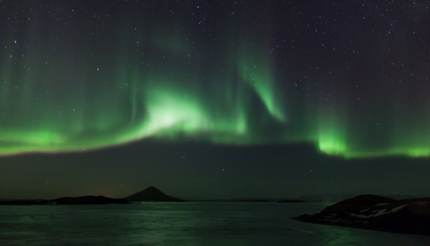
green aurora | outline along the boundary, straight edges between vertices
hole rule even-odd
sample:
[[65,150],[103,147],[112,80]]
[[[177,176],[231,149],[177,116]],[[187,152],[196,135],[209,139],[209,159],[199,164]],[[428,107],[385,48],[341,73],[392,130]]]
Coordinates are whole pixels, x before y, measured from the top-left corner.
[[[152,138],[178,142],[192,140],[229,145],[312,143],[321,153],[347,158],[361,158],[387,156],[430,157],[430,141],[421,130],[426,128],[424,118],[421,124],[413,124],[408,120],[386,118],[382,123],[390,125],[377,135],[379,142],[370,135],[379,130],[369,124],[372,118],[365,114],[351,116],[351,106],[346,89],[336,86],[332,93],[343,94],[330,102],[324,101],[321,90],[313,88],[307,97],[293,91],[293,82],[288,77],[289,68],[270,55],[272,31],[259,26],[247,26],[252,15],[248,13],[234,21],[225,20],[227,27],[221,31],[214,31],[221,37],[217,40],[206,40],[188,30],[189,24],[167,20],[137,23],[133,16],[108,24],[87,27],[73,21],[60,24],[50,24],[50,28],[44,28],[44,17],[36,16],[31,24],[21,24],[18,37],[5,26],[1,26],[2,42],[9,48],[0,52],[0,155],[13,155],[34,152],[56,153],[61,152],[87,151]],[[260,22],[271,23],[270,14],[266,14],[266,18]],[[329,83],[321,79],[321,85],[330,89]],[[192,38],[201,40],[195,43],[186,41]],[[93,29],[97,31],[97,37],[92,37]]]
[[[309,139],[306,135],[301,139],[291,138],[288,133],[289,122],[294,120],[294,115],[288,115],[288,106],[286,98],[279,90],[271,72],[274,68],[256,54],[254,59],[248,57],[238,57],[236,67],[228,68],[231,74],[209,76],[205,79],[216,79],[222,87],[207,88],[200,78],[185,77],[178,71],[163,71],[158,74],[142,71],[129,73],[127,69],[118,72],[118,76],[114,76],[98,81],[100,89],[94,94],[94,85],[86,91],[85,85],[96,82],[83,78],[79,90],[66,91],[71,88],[61,85],[61,78],[56,78],[60,83],[60,88],[54,94],[45,83],[55,78],[57,69],[51,69],[39,75],[35,72],[27,71],[14,76],[14,67],[6,67],[7,62],[3,61],[2,71],[0,149],[0,155],[10,155],[31,152],[56,152],[83,151],[123,144],[148,138],[158,138],[173,141],[192,139],[207,141],[218,144],[244,144],[285,143],[310,141],[315,144],[322,153],[348,158],[393,155],[402,155],[417,157],[430,155],[430,146],[419,145],[412,147],[408,144],[365,150],[349,145],[348,132],[336,113],[321,115],[314,129],[308,129],[315,132]],[[276,128],[277,134],[270,134],[271,128]],[[20,86],[13,86],[21,81]]]

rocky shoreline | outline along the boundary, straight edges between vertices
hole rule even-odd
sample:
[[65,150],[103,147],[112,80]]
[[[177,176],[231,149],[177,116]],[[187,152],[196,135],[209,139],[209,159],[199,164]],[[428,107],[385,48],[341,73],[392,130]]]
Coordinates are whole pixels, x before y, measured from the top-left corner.
[[401,200],[385,197],[373,195],[362,195],[341,201],[333,205],[327,207],[318,213],[309,215],[309,214],[302,215],[294,219],[306,222],[333,225],[367,229],[399,233],[420,234],[430,235],[430,198],[401,199]]

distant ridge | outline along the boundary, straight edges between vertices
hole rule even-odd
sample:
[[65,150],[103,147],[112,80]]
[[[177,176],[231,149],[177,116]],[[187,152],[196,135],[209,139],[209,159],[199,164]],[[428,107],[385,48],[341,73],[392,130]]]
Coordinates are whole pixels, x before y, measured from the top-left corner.
[[83,196],[81,197],[66,197],[60,198],[50,201],[50,203],[55,204],[62,205],[62,204],[66,205],[83,204],[124,204],[128,203],[128,201],[124,199],[118,199],[110,198],[102,196]]
[[180,202],[184,201],[184,200],[171,196],[168,195],[163,192],[159,189],[153,186],[150,186],[144,190],[131,195],[125,198],[126,200],[131,201],[138,201],[159,202]]
[[63,197],[55,199],[49,200],[44,199],[24,200],[0,200],[0,205],[80,205],[78,204],[87,205],[92,205],[115,204],[125,204],[130,203],[124,199],[118,199],[101,196],[81,196],[79,197]]

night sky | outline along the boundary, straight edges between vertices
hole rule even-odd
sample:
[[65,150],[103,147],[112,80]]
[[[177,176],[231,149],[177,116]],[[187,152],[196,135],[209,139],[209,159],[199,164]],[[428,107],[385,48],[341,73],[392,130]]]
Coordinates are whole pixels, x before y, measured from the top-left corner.
[[345,1],[341,0],[266,1],[92,0],[61,1],[55,0],[0,0],[0,198],[28,198],[91,194],[122,196],[152,185],[186,198],[277,197],[357,193],[364,192],[391,194],[430,194],[427,179],[430,157],[430,1],[418,0]]

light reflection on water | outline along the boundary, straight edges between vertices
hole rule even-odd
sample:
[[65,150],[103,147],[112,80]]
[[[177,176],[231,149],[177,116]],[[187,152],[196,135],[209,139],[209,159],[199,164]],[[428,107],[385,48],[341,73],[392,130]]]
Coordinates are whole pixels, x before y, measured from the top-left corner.
[[289,218],[305,213],[311,213],[321,209],[322,204],[240,203],[145,203],[145,204],[89,206],[0,206],[0,245],[191,245],[220,245],[224,246],[253,245],[324,245],[328,246],[347,245],[430,245],[430,237],[395,234],[329,226],[313,225],[292,220]]

